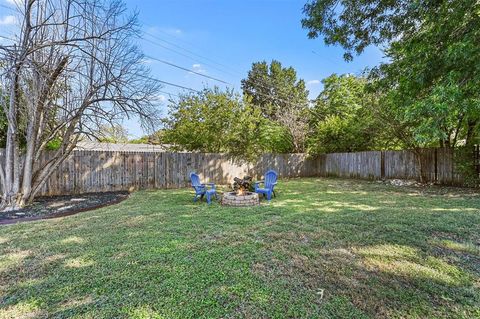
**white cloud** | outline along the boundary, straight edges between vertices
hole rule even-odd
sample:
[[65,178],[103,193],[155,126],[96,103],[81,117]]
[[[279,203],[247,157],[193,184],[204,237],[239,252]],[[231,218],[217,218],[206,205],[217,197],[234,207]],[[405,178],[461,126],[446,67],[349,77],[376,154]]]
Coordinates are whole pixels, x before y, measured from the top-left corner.
[[192,65],[192,69],[194,72],[201,73],[206,73],[206,71],[202,65],[200,64],[194,64]]
[[320,84],[320,80],[310,80],[309,82],[308,80],[306,84],[309,85],[316,85]]
[[141,62],[145,64],[151,64],[155,62],[155,61],[149,58],[143,58]]
[[154,99],[159,102],[163,102],[167,101],[167,97],[165,95],[159,94],[154,98]]
[[156,34],[161,33],[166,34],[170,36],[174,36],[177,37],[182,36],[184,32],[181,29],[172,27],[160,27],[152,26],[147,28],[147,32]]
[[0,25],[13,25],[17,24],[17,18],[15,16],[11,15],[6,15],[8,16],[1,17],[0,20]]
[[166,33],[173,35],[179,35],[183,34],[183,31],[179,29],[175,28],[170,28],[162,30]]

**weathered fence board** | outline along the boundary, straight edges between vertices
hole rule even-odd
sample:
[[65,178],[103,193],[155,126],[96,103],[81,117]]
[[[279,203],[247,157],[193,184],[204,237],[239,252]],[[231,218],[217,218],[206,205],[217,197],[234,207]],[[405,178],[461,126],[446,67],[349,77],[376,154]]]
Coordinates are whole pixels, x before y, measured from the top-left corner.
[[[248,163],[223,154],[151,152],[141,151],[76,150],[61,164],[41,190],[42,195],[51,195],[156,188],[172,188],[187,187],[189,183],[189,173],[195,171],[207,182],[214,182],[220,184],[230,184],[235,176],[251,175],[258,180],[267,169],[275,169],[281,178],[316,176],[332,176],[368,179],[419,179],[421,163],[426,181],[454,185],[462,185],[462,179],[455,168],[453,151],[447,148],[421,149],[421,156],[417,157],[413,151],[373,151],[350,153],[339,153],[325,154],[312,158],[304,154],[263,154],[256,163]],[[36,166],[41,166],[49,160],[51,153],[45,152]],[[475,159],[479,162],[477,168],[480,172],[480,149],[476,147]],[[0,165],[4,163],[4,150],[0,149]]]
[[[276,155],[268,154],[262,155],[258,162],[253,164],[234,159],[224,154],[182,153],[148,152],[133,152],[76,150],[55,171],[41,190],[40,195],[51,195],[68,194],[156,188],[176,188],[189,186],[189,173],[193,171],[198,172],[202,179],[221,184],[230,184],[235,176],[251,175],[255,178],[260,178],[267,169],[276,169],[281,177],[301,177],[318,175],[316,160],[307,158],[305,154],[282,154]],[[51,153],[45,152],[36,165],[41,166],[49,160]],[[0,150],[0,162],[3,162],[3,150]]]
[[381,151],[366,151],[368,152],[344,153],[334,153],[321,155],[319,160],[320,168],[320,176],[332,176],[354,178],[373,179],[377,179],[381,178]]

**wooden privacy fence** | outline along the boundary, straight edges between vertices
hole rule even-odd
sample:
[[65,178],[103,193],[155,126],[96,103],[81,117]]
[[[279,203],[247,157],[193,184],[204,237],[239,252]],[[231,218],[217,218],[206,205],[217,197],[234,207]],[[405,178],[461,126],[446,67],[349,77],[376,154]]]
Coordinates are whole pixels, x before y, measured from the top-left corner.
[[[256,178],[261,178],[263,173],[269,169],[275,169],[281,177],[299,177],[314,176],[318,170],[316,160],[308,159],[305,154],[280,154],[274,155],[266,154],[260,157],[257,163],[248,163],[234,159],[224,154],[186,153],[150,152],[106,151],[76,150],[63,162],[49,179],[41,191],[41,195],[76,194],[80,193],[157,188],[175,188],[186,187],[190,185],[189,174],[194,171],[198,173],[204,181],[225,184],[231,183],[236,176],[250,175]],[[46,152],[37,165],[42,165],[48,161],[52,153]]]
[[[195,171],[207,182],[214,182],[220,184],[230,184],[234,177],[248,175],[258,179],[269,169],[274,169],[283,177],[333,176],[368,179],[419,179],[420,173],[419,162],[412,151],[373,151],[350,153],[340,153],[326,154],[311,158],[304,154],[265,154],[255,163],[242,162],[224,154],[187,153],[110,151],[76,150],[55,171],[41,191],[41,195],[53,195],[155,188],[177,188],[189,186],[189,173]],[[423,149],[421,159],[426,181],[452,185],[462,185],[462,179],[456,170],[451,148]],[[46,152],[36,165],[44,165],[49,159],[52,153]],[[477,146],[476,160],[480,162],[479,150]],[[3,153],[0,149],[0,162],[3,166]]]
[[[427,182],[436,182],[447,185],[462,185],[463,181],[461,176],[456,168],[453,149],[449,148],[430,148],[420,150],[420,156],[416,156],[414,152],[409,150],[391,151],[372,151],[349,153],[336,153],[320,155],[318,158],[319,164],[319,176],[332,176],[369,179],[420,179],[420,167],[422,167],[424,180]],[[477,146],[472,156],[478,157],[479,150]]]

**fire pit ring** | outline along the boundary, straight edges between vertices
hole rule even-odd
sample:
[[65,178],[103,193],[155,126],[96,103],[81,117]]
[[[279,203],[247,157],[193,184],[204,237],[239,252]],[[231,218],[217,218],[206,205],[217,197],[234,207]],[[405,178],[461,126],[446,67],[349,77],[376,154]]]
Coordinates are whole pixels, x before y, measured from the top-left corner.
[[259,198],[258,194],[253,192],[246,192],[240,195],[235,192],[227,192],[223,194],[222,201],[222,205],[229,206],[241,207],[254,206],[260,205]]

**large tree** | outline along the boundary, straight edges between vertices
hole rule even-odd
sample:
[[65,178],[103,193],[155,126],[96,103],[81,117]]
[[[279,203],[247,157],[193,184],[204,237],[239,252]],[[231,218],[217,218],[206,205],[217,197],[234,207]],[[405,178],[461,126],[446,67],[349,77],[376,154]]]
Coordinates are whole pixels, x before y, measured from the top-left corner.
[[[5,156],[5,165],[0,168],[0,179],[3,191],[1,209],[15,209],[32,200],[58,166],[71,152],[81,137],[94,135],[103,124],[115,122],[135,112],[145,124],[154,117],[155,112],[153,102],[159,85],[151,79],[143,61],[143,56],[132,40],[138,33],[136,15],[126,16],[123,2],[112,0],[27,0],[17,5],[20,24],[18,32],[14,37],[14,42],[0,47],[1,60],[0,81],[3,91],[8,92],[8,103],[3,103],[8,125]],[[60,141],[48,161],[41,168],[37,163],[51,141]],[[26,140],[26,145],[21,145],[22,140]]]
[[216,153],[226,153],[249,160],[254,159],[262,152],[282,152],[290,150],[291,143],[284,129],[273,122],[262,117],[260,110],[252,105],[248,98],[235,93],[231,90],[223,91],[216,87],[212,89],[205,89],[200,92],[180,95],[179,100],[171,100],[169,106],[169,116],[164,119],[165,128],[162,132],[161,142],[165,144],[171,144],[175,150],[183,150]]
[[189,93],[180,95],[179,99],[170,101],[169,108],[169,116],[164,119],[165,129],[162,138],[162,142],[172,145],[175,150],[200,151],[210,153],[244,153],[248,148],[257,125],[254,116],[250,122],[245,116],[253,111],[246,108],[241,97],[230,90],[222,91],[216,87],[212,89],[205,89],[198,93]]
[[454,146],[461,141],[471,144],[478,140],[480,120],[480,68],[478,62],[480,58],[480,4],[476,0],[440,1],[425,0],[421,1],[407,0],[402,1],[374,0],[359,1],[349,0],[316,0],[306,4],[304,10],[306,17],[302,22],[303,26],[309,30],[309,37],[314,38],[322,35],[327,44],[339,44],[346,50],[345,57],[349,61],[355,53],[360,54],[368,45],[380,45],[389,59],[371,73],[372,79],[379,81],[374,85],[384,98],[381,104],[385,109],[380,112],[384,114],[383,119],[390,124],[408,145],[416,147],[437,145]]
[[261,110],[262,115],[267,119],[273,121],[286,128],[294,145],[294,151],[299,152],[303,151],[307,131],[308,99],[308,90],[303,79],[297,79],[297,74],[293,67],[284,68],[280,62],[273,60],[269,65],[266,61],[253,63],[252,68],[248,73],[247,78],[241,81],[242,88],[245,95],[251,98],[252,103]]
[[377,149],[396,146],[396,140],[388,138],[388,132],[375,114],[378,105],[378,99],[375,93],[370,92],[366,89],[367,79],[349,74],[341,75],[333,74],[323,80],[324,88],[315,101],[310,124],[310,133],[308,143],[308,152],[314,154],[323,153],[359,151]]
[[403,38],[393,42],[387,53],[391,61],[380,66],[373,75],[380,80],[380,88],[386,92],[387,102],[400,112],[395,113],[397,121],[414,123],[412,131],[417,142],[422,145],[456,146],[460,144],[470,145],[478,142],[480,119],[480,68],[478,62],[480,58],[480,5],[471,1],[440,2],[432,14],[426,15],[417,33],[407,38]]
[[410,37],[417,34],[427,16],[435,16],[439,10],[439,4],[447,1],[429,0],[399,0],[395,1],[387,0],[311,0],[304,7],[304,12],[306,16],[302,21],[302,26],[308,30],[308,36],[313,39],[323,35],[325,43],[342,46],[346,51],[344,56],[346,60],[351,60],[354,54],[361,54],[369,45],[388,46],[392,41]]

